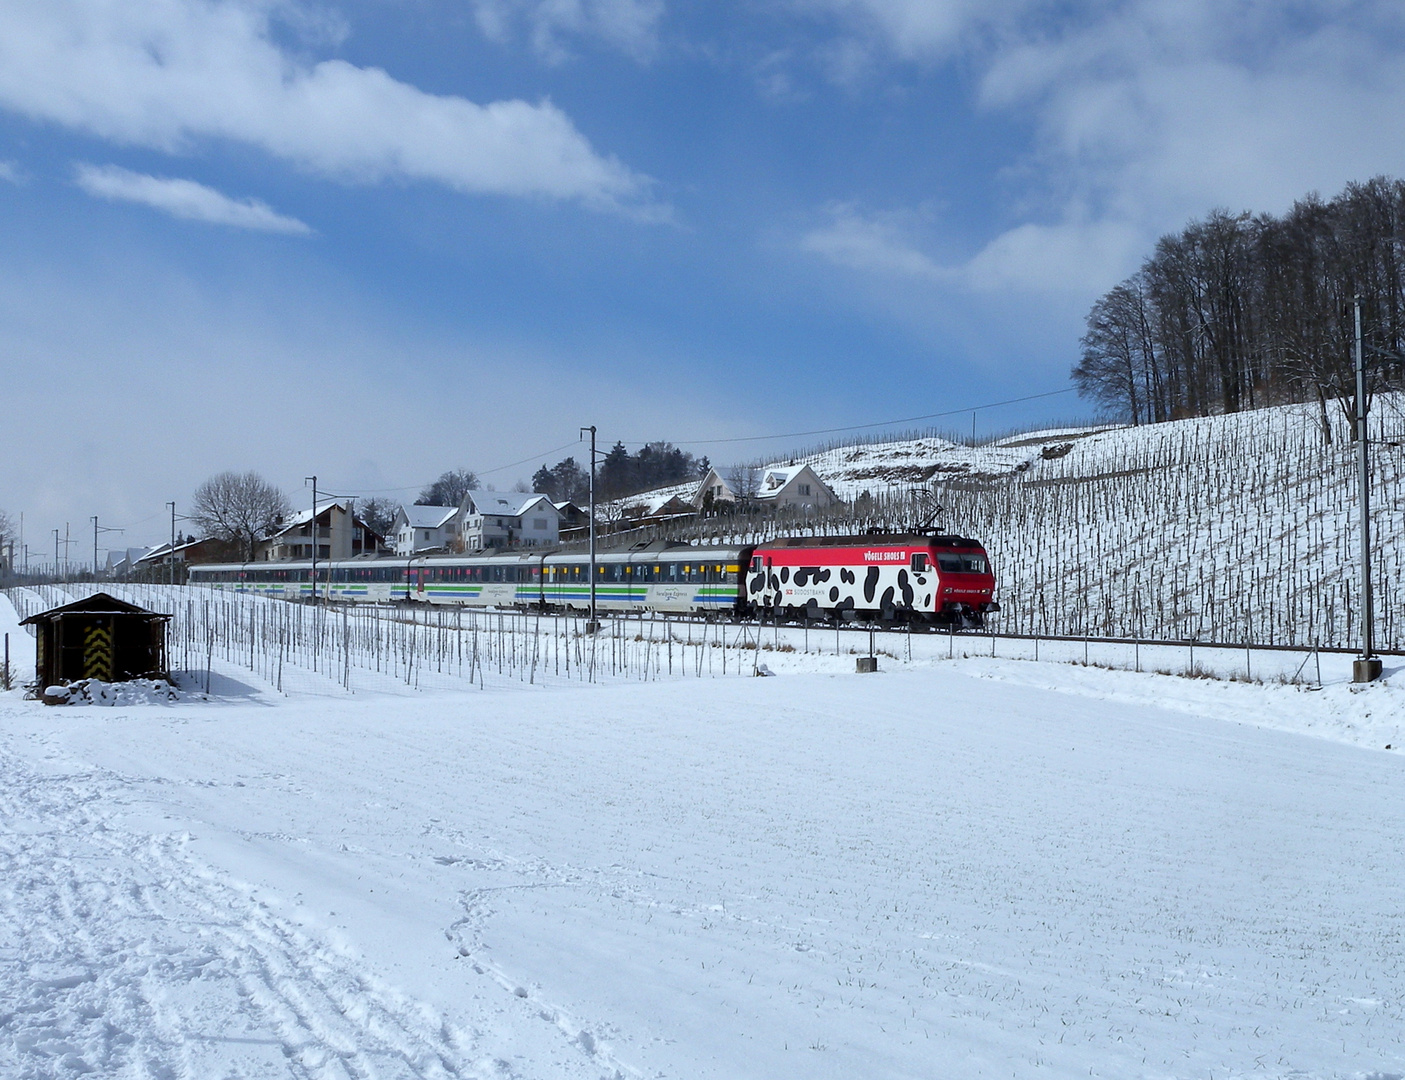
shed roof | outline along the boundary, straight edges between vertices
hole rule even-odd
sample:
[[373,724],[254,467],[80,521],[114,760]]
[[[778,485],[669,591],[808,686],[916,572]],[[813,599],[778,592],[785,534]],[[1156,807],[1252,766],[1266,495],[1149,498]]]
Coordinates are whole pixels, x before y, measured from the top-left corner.
[[151,619],[170,619],[171,615],[157,613],[117,598],[103,592],[99,592],[84,598],[38,613],[22,620],[21,625],[36,624],[70,614],[111,615],[130,615],[144,617]]

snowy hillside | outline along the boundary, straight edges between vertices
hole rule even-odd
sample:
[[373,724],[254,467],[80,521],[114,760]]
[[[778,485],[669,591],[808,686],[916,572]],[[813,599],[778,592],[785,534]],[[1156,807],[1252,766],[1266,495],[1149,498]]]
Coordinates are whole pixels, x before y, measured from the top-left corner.
[[[1325,446],[1315,406],[1293,406],[1135,428],[1034,433],[975,449],[933,439],[843,448],[795,460],[810,464],[848,500],[864,493],[896,502],[915,489],[931,489],[945,510],[938,527],[983,540],[993,558],[1007,631],[1354,645],[1359,634],[1356,451],[1340,409],[1331,404],[1332,444]],[[1373,460],[1373,529],[1378,646],[1405,648],[1405,533],[1400,526],[1405,504],[1405,449],[1379,444]],[[1405,426],[1399,398],[1380,397],[1372,415],[1372,437],[1399,443]],[[849,529],[850,521],[816,520],[816,531]]]
[[1029,432],[985,445],[969,446],[934,437],[844,446],[794,457],[762,466],[761,470],[810,464],[840,498],[850,503],[866,494],[875,497],[900,496],[914,487],[953,482],[980,483],[1007,477],[1067,452],[1072,443],[1108,428],[1083,427]]
[[[198,612],[199,596],[146,590],[184,622],[177,651],[192,668],[179,701],[136,707],[51,708],[0,695],[0,1076],[510,1078],[521,1080],[992,1077],[1390,1076],[1405,1073],[1405,967],[1400,963],[1397,839],[1405,824],[1399,788],[1402,693],[1386,682],[1357,695],[1334,669],[1321,693],[984,657],[947,659],[930,635],[861,678],[825,635],[769,630],[774,678],[753,678],[731,634],[711,647],[650,648],[644,622],[604,640],[592,683],[553,663],[550,626],[419,624],[393,657],[369,647],[371,624],[277,622],[293,605],[245,597]],[[22,651],[28,641],[1,597],[0,625]],[[459,664],[472,633],[485,662]],[[200,626],[230,637],[202,648]]]

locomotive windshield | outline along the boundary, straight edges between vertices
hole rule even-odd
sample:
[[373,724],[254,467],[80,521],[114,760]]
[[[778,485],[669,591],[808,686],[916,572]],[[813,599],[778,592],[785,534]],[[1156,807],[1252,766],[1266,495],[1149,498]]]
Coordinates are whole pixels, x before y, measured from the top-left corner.
[[938,567],[940,571],[950,573],[988,573],[987,561],[984,555],[979,553],[948,553],[944,552],[937,555]]

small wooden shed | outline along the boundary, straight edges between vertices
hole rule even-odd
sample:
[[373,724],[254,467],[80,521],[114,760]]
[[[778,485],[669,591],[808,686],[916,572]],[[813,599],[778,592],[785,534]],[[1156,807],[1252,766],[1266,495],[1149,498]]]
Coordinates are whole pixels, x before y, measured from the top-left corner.
[[40,688],[91,678],[111,682],[140,678],[167,678],[166,624],[172,615],[156,613],[101,592],[83,599],[30,616],[20,625],[36,625],[36,670]]

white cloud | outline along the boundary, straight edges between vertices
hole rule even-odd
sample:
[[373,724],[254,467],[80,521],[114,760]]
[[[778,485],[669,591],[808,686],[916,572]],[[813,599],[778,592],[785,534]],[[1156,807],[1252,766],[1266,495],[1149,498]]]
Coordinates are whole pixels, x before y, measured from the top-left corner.
[[971,288],[983,291],[1019,290],[1027,292],[1093,294],[1103,291],[1127,268],[1146,254],[1140,246],[1144,236],[1121,221],[1104,221],[1091,223],[1075,222],[1047,225],[1029,223],[1015,227],[998,236],[962,267],[960,278]]
[[187,179],[158,178],[114,166],[95,166],[81,163],[77,168],[76,179],[81,188],[95,197],[132,202],[152,207],[178,218],[255,230],[308,236],[312,230],[299,220],[276,213],[267,204],[255,199],[235,200],[212,188]]
[[598,207],[648,212],[648,181],[616,160],[598,154],[562,111],[549,102],[501,101],[480,105],[460,97],[428,94],[381,71],[334,59],[310,64],[279,48],[270,38],[266,5],[254,0],[13,0],[0,6],[0,108],[125,143],[179,152],[201,139],[225,139],[253,146],[306,169],[347,181],[421,180],[464,192],[574,199]]
[[802,250],[820,256],[837,265],[866,272],[903,277],[936,280],[949,280],[953,275],[915,247],[900,222],[891,217],[865,216],[850,204],[834,204],[829,209],[830,223],[805,234],[800,243]]
[[[1014,223],[963,268],[963,279],[975,288],[1106,289],[1147,255],[1157,237],[1218,206],[1279,213],[1310,190],[1333,194],[1349,181],[1381,174],[1405,175],[1405,8],[1390,0],[1219,3],[1215,0],[1104,0],[1073,10],[1049,0],[1019,0],[979,7],[961,0],[788,0],[842,21],[844,38],[903,62],[959,60],[978,75],[977,107],[1031,127],[1034,140],[1014,152],[1000,183]],[[901,250],[911,234],[899,230],[886,238],[889,249]]]
[[864,213],[851,204],[834,204],[827,208],[829,222],[802,235],[800,249],[840,266],[883,277],[984,292],[1015,290],[1051,293],[1080,294],[1099,291],[1138,251],[1139,233],[1120,223],[1023,224],[999,235],[972,258],[945,264],[923,250],[921,240],[932,228],[931,213]]
[[12,184],[17,185],[23,183],[23,176],[18,166],[15,162],[7,160],[0,160],[0,179]]
[[651,59],[658,49],[658,25],[664,12],[663,0],[472,0],[475,17],[483,33],[495,42],[506,42],[524,30],[539,55],[551,62],[560,62],[569,55],[563,37],[595,38],[641,61]]
[[878,41],[903,58],[928,58],[950,52],[973,27],[1030,6],[1029,0],[1007,0],[1003,3],[978,0],[790,0],[801,10],[838,17],[846,27],[850,36]]

